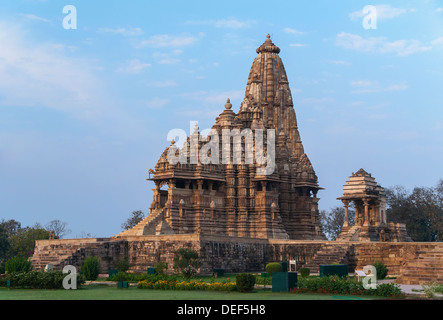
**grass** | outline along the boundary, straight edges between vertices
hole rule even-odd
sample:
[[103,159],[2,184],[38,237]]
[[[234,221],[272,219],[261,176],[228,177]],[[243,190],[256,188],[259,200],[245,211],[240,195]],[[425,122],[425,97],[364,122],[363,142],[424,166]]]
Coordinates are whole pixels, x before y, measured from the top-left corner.
[[354,296],[343,296],[320,294],[273,293],[269,290],[259,290],[249,293],[229,292],[207,291],[186,291],[164,290],[154,290],[138,289],[134,287],[123,289],[105,285],[89,285],[77,290],[43,290],[21,289],[12,289],[0,288],[0,300],[233,300],[231,301],[240,300],[345,300],[349,299],[356,300],[372,300],[376,297]]

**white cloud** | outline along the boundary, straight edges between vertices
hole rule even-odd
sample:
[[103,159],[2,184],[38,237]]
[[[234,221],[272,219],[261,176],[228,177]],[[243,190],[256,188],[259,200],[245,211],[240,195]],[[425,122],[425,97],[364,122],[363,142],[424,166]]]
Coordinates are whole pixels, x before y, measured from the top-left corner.
[[309,45],[305,44],[298,43],[296,44],[291,44],[288,46],[295,47],[305,47]]
[[404,84],[397,84],[386,86],[380,86],[378,82],[374,81],[359,80],[357,81],[351,81],[351,86],[357,87],[361,88],[353,91],[351,92],[355,94],[368,93],[389,92],[398,91],[402,91],[406,90],[410,87],[409,86]]
[[431,42],[431,44],[435,46],[438,45],[442,45],[443,43],[443,37],[440,37],[436,39]]
[[143,30],[140,28],[99,28],[97,32],[100,33],[105,33],[116,34],[131,37],[136,36],[140,36],[144,34]]
[[289,28],[284,28],[284,32],[292,34],[303,34],[306,32],[302,32],[288,27]]
[[156,48],[167,47],[178,48],[187,46],[192,45],[197,42],[198,38],[188,35],[176,36],[165,34],[161,35],[154,35],[147,39],[140,41],[139,44],[140,47],[152,47]]
[[162,108],[170,102],[170,100],[168,99],[156,97],[154,97],[154,98],[150,100],[145,102],[145,105],[149,108],[159,109]]
[[303,103],[316,104],[320,104],[334,102],[335,100],[331,98],[306,98],[301,101]]
[[440,7],[435,10],[438,12],[443,12],[443,8]]
[[55,43],[36,43],[27,31],[22,30],[19,26],[0,21],[0,105],[15,106],[37,106],[72,112],[88,116],[96,114],[100,108],[102,91],[101,85],[94,73],[98,67],[88,61],[72,57],[67,46]]
[[[377,15],[377,19],[382,20],[390,19],[395,18],[406,13],[411,13],[416,11],[415,8],[395,8],[388,4],[384,4],[380,5],[375,5]],[[363,13],[363,10],[359,10],[361,11],[357,11],[353,12],[349,15],[351,19],[356,20],[364,17],[368,14],[367,13]]]
[[160,64],[175,64],[180,62],[181,61],[180,59],[172,58],[168,58],[166,59],[162,59],[157,62]]
[[152,66],[151,64],[142,62],[138,59],[134,59],[127,61],[125,66],[120,67],[116,69],[117,72],[131,74],[138,74],[142,72],[143,70]]
[[225,28],[234,29],[247,28],[249,27],[254,23],[256,22],[252,21],[241,21],[234,18],[227,18],[229,19],[209,20],[190,20],[185,23],[188,25],[208,25],[213,26],[217,28]]
[[369,37],[365,38],[354,34],[342,32],[336,36],[336,45],[343,48],[362,52],[377,53],[382,54],[389,53],[393,53],[399,56],[405,56],[416,53],[431,50],[433,46],[424,45],[419,41],[414,39],[408,40],[401,40],[389,41],[383,37]]
[[333,64],[340,65],[349,66],[353,64],[351,63],[346,61],[340,60],[334,60],[330,62]]
[[236,90],[233,91],[216,92],[214,91],[200,91],[181,94],[182,97],[201,101],[205,103],[220,106],[218,105],[224,106],[228,97],[232,100],[238,99],[242,99],[244,96],[244,91]]
[[26,19],[38,21],[44,22],[46,23],[50,23],[50,21],[44,18],[37,16],[33,14],[22,14],[20,15],[26,18]]
[[372,81],[362,80],[358,80],[356,81],[351,81],[351,86],[370,86],[374,84]]
[[148,86],[153,87],[162,88],[166,87],[170,87],[177,86],[177,83],[175,81],[171,80],[167,80],[163,81],[150,81],[148,84]]

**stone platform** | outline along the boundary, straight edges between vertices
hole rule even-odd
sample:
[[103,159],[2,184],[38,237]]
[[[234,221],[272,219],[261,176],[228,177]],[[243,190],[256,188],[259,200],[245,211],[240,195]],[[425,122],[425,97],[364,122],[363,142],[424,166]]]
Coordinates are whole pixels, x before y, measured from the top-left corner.
[[214,268],[224,268],[226,273],[247,272],[264,272],[267,262],[297,260],[297,269],[308,267],[312,273],[318,272],[319,264],[341,263],[348,264],[350,273],[378,260],[388,266],[390,276],[397,276],[396,283],[407,284],[426,284],[434,282],[443,283],[443,243],[417,242],[393,242],[320,241],[286,240],[207,236],[192,234],[185,235],[136,236],[112,238],[40,240],[36,242],[36,248],[32,261],[35,269],[43,269],[46,264],[53,264],[54,269],[62,269],[64,265],[73,265],[79,268],[87,256],[100,256],[103,272],[115,268],[115,264],[119,259],[128,258],[132,271],[146,272],[148,266],[153,266],[160,261],[168,263],[169,271],[173,271],[174,252],[181,248],[191,248],[199,252],[202,263],[200,271],[203,274],[210,274]]

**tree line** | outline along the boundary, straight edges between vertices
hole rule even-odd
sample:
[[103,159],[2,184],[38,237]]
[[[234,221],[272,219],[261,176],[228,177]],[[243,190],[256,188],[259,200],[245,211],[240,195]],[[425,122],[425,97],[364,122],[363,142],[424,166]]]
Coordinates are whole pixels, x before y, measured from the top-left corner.
[[23,257],[27,258],[33,255],[36,240],[44,240],[50,238],[50,232],[53,231],[56,237],[61,238],[71,232],[67,227],[67,223],[59,220],[53,220],[44,226],[38,223],[37,223],[30,227],[29,226],[23,227],[20,222],[13,219],[8,220],[2,219],[0,222],[0,266],[7,260],[14,257]]
[[[443,179],[440,179],[436,185],[431,187],[416,187],[411,190],[407,190],[404,186],[396,186],[385,189],[387,200],[387,206],[386,211],[388,222],[403,223],[405,224],[409,235],[413,241],[420,242],[438,242],[443,240]],[[344,222],[344,208],[338,206],[327,211],[325,210],[320,211],[320,217],[324,233],[331,240],[335,240],[340,233]],[[349,209],[349,224],[354,225],[355,211],[351,206]]]

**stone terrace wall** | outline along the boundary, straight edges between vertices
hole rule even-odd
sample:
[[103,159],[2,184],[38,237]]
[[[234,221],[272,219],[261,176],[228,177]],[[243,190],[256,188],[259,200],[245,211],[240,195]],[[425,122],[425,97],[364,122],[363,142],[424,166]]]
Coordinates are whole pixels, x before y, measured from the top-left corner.
[[366,265],[372,264],[377,260],[383,262],[389,270],[387,275],[393,275],[398,276],[396,282],[404,284],[420,284],[436,282],[443,283],[443,242],[400,242],[398,243],[361,243],[354,245],[355,251],[354,259],[357,261],[357,268],[361,269]]
[[129,260],[131,266],[130,270],[141,272],[146,272],[148,267],[153,267],[158,262],[166,262],[168,265],[168,271],[173,271],[173,260],[176,251],[181,248],[189,248],[200,252],[200,243],[198,235],[161,235],[159,236],[142,236],[126,237],[121,239],[127,242],[127,257]]
[[115,264],[119,259],[128,258],[133,271],[146,272],[147,267],[153,266],[159,261],[168,263],[168,270],[173,272],[173,261],[175,252],[181,248],[190,248],[199,252],[202,263],[200,272],[204,274],[210,274],[214,268],[224,268],[226,273],[247,272],[264,272],[267,262],[296,260],[298,270],[304,265],[322,260],[317,257],[334,254],[334,247],[347,247],[347,252],[341,261],[358,269],[371,264],[378,260],[386,264],[389,270],[389,275],[399,275],[399,281],[410,284],[432,279],[443,282],[443,243],[427,243],[401,242],[397,243],[371,242],[309,241],[252,239],[244,238],[193,235],[136,236],[119,238],[99,239],[44,240],[36,242],[36,250],[32,260],[35,269],[42,269],[48,263],[54,264],[55,269],[61,269],[65,265],[70,264],[79,268],[87,256],[97,256],[101,258],[103,273],[115,268]]

